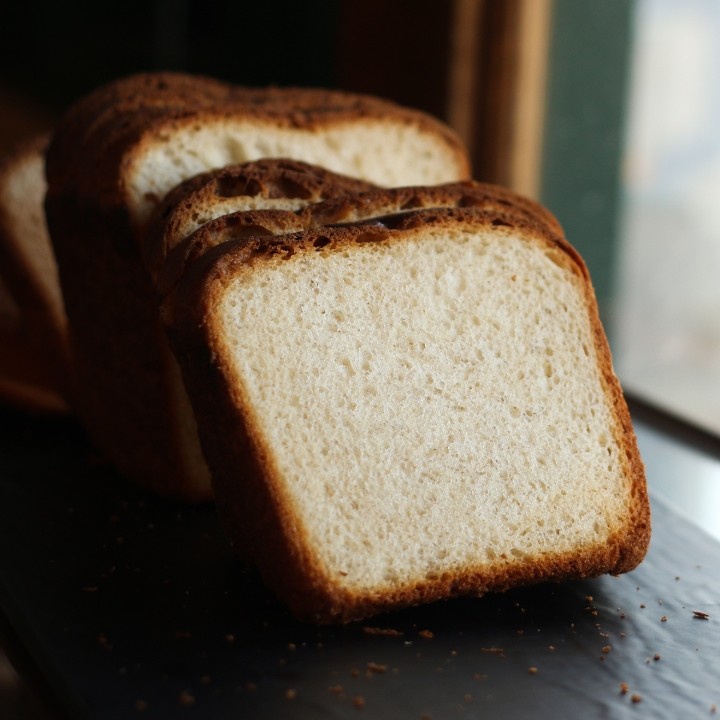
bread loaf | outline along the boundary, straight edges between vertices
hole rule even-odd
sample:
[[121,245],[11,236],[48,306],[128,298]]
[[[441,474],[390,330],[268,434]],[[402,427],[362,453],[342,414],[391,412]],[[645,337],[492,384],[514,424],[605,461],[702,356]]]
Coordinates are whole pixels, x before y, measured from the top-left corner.
[[74,361],[82,381],[75,402],[95,441],[125,474],[162,495],[185,500],[205,500],[211,497],[210,483],[186,396],[175,391],[182,384],[160,325],[152,276],[143,263],[143,244],[152,213],[170,190],[184,180],[212,169],[266,157],[286,157],[324,166],[330,170],[382,185],[443,182],[465,178],[469,173],[468,158],[456,137],[440,123],[420,113],[372,98],[318,90],[239,88],[206,78],[162,73],[136,76],[103,87],[71,108],[57,126],[47,157],[48,188],[46,209],[73,338]]
[[629,416],[611,361],[586,266],[550,220],[524,211],[520,200],[505,209],[452,208],[414,211],[342,227],[323,227],[287,236],[248,238],[214,247],[188,267],[177,288],[171,332],[198,421],[205,453],[215,478],[218,509],[231,539],[251,551],[265,580],[300,618],[319,622],[346,621],[398,607],[464,594],[478,595],[523,584],[629,571],[645,556],[651,531],[644,472]]

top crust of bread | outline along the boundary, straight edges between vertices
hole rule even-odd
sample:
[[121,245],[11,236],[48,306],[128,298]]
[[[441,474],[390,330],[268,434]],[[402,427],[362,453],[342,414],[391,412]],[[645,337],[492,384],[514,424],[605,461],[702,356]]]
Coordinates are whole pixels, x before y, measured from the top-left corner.
[[[266,582],[287,602],[298,617],[319,622],[346,621],[407,604],[421,603],[460,594],[480,594],[521,584],[628,571],[637,565],[646,554],[650,533],[650,518],[644,472],[627,408],[612,368],[608,345],[598,317],[596,302],[585,264],[565,239],[543,224],[518,214],[467,209],[420,210],[346,227],[322,228],[277,238],[257,238],[215,247],[190,268],[178,288],[178,308],[171,331],[201,428],[203,444],[216,481],[218,508],[228,532],[242,545],[250,544]],[[366,573],[347,577],[323,557],[313,525],[325,511],[305,508],[282,470],[287,459],[277,454],[273,432],[248,390],[248,378],[238,368],[243,356],[232,345],[243,337],[229,336],[223,313],[256,273],[261,288],[273,272],[284,278],[284,268],[295,262],[322,264],[324,258],[388,252],[428,236],[439,249],[446,234],[481,233],[492,238],[490,248],[518,242],[543,256],[548,268],[559,270],[586,311],[584,336],[592,347],[586,349],[609,422],[601,434],[612,437],[613,457],[620,474],[612,496],[600,500],[618,508],[606,530],[570,549],[515,556],[508,547],[499,548],[500,557],[444,566],[441,560],[434,569],[396,580],[365,581]],[[337,476],[337,493],[344,494],[342,468]],[[308,429],[314,439],[323,430],[313,423]],[[362,523],[373,528],[374,516],[361,516]],[[402,568],[403,554],[399,552],[396,565]],[[391,306],[390,315],[403,311]],[[379,435],[390,432],[378,427]]]
[[489,212],[520,214],[532,221],[543,224],[549,232],[562,236],[562,230],[557,220],[548,210],[538,203],[498,185],[469,180],[432,186],[411,186],[383,189],[368,190],[351,197],[335,197],[307,208],[303,211],[308,217],[306,224],[308,229],[319,226],[357,222],[374,217],[431,208],[472,208]]
[[276,209],[293,210],[340,195],[363,192],[375,188],[372,184],[359,179],[331,172],[318,166],[283,158],[264,158],[257,161],[228,166],[197,175],[183,182],[168,193],[153,214],[144,242],[145,265],[156,283],[168,253],[195,230],[216,218],[240,210],[250,210],[253,206],[253,199],[258,198],[258,209]]
[[211,248],[226,242],[241,241],[253,235],[276,235],[302,231],[325,225],[336,225],[360,222],[373,218],[431,208],[470,208],[520,216],[531,222],[541,224],[548,232],[561,234],[561,230],[554,216],[538,203],[499,186],[475,181],[465,181],[434,186],[416,186],[368,190],[347,195],[336,193],[334,197],[302,207],[294,212],[239,212],[227,214],[205,224],[195,232],[183,238],[172,234],[165,242],[165,255],[156,280],[159,298],[165,305],[165,312],[171,312],[172,293],[189,264],[195,261]]

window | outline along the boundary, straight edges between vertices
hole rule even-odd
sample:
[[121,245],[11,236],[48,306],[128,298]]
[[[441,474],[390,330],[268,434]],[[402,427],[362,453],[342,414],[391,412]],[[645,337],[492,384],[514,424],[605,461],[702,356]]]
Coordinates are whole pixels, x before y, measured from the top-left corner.
[[714,0],[636,0],[622,190],[623,195],[617,273],[617,300],[613,334],[616,365],[625,387],[714,432],[720,432],[720,45],[720,5]]

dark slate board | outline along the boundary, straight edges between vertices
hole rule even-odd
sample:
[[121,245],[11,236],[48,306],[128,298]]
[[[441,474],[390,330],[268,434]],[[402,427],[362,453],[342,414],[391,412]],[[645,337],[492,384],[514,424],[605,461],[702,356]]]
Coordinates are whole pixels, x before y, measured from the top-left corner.
[[[654,537],[648,559],[634,572],[623,577],[534,587],[477,599],[462,599],[409,610],[342,627],[314,627],[296,623],[232,555],[222,535],[212,507],[189,508],[161,502],[125,483],[96,458],[81,430],[71,421],[31,419],[4,411],[0,441],[0,603],[6,635],[28,677],[41,684],[61,715],[77,720],[148,718],[424,718],[704,718],[720,712],[720,544],[658,501],[654,501]],[[667,435],[665,449],[671,453],[675,441]],[[694,611],[709,613],[709,619],[696,619]],[[643,421],[643,431],[660,433]]]

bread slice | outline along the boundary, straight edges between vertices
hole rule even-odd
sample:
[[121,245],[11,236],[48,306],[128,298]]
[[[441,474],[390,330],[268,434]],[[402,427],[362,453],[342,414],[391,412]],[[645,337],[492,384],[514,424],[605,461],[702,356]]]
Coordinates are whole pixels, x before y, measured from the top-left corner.
[[59,123],[48,152],[46,212],[59,267],[66,306],[72,329],[74,361],[82,381],[76,399],[77,408],[94,440],[126,475],[164,496],[190,501],[210,499],[211,489],[186,397],[175,392],[179,384],[178,371],[159,322],[152,277],[143,264],[143,244],[151,214],[171,189],[186,179],[208,170],[265,157],[289,157],[378,184],[434,183],[466,178],[470,167],[463,147],[451,131],[426,115],[372,98],[320,90],[240,88],[206,78],[162,73],[136,76],[107,85],[76,104]]
[[625,401],[615,375],[588,273],[580,257],[556,230],[521,213],[472,209],[420,210],[367,223],[218,246],[190,267],[179,285],[172,333],[216,484],[217,506],[230,537],[241,546],[250,545],[263,577],[298,617],[319,622],[348,621],[393,608],[463,594],[479,595],[523,584],[629,571],[643,558],[649,541],[650,521],[644,473]]
[[0,396],[5,401],[33,411],[67,412],[66,397],[69,362],[68,357],[67,325],[59,283],[57,268],[48,235],[43,209],[45,191],[44,160],[47,137],[39,136],[21,144],[0,161],[0,301]]

